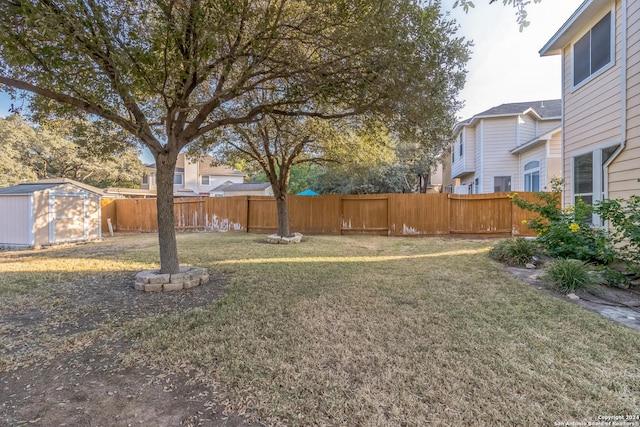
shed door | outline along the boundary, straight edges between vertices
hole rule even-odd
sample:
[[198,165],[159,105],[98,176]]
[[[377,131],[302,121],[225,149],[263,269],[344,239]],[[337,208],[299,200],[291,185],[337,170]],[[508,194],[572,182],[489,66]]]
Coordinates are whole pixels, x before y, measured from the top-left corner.
[[50,221],[49,225],[50,243],[57,243],[87,240],[89,227],[88,194],[83,192],[51,192],[49,196],[49,209]]

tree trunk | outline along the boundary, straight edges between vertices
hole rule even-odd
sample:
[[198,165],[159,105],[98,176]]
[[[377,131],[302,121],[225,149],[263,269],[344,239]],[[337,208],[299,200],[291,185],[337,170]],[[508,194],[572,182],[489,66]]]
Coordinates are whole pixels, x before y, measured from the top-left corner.
[[286,194],[280,193],[276,198],[278,221],[278,230],[277,234],[282,237],[290,237],[290,232],[288,211],[288,207],[286,199]]
[[160,152],[155,156],[156,164],[157,200],[157,211],[158,233],[160,252],[160,263],[161,267],[160,272],[163,274],[174,274],[179,273],[179,264],[175,229],[173,187],[173,180],[178,152]]

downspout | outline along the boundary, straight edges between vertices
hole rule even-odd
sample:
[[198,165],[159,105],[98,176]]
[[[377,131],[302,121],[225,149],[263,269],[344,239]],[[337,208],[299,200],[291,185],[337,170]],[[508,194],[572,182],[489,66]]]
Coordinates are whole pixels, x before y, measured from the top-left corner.
[[627,75],[628,71],[627,38],[627,17],[628,13],[627,6],[627,0],[622,0],[621,4],[621,81],[621,140],[620,145],[605,163],[603,166],[603,172],[604,180],[603,184],[604,188],[603,195],[606,200],[609,196],[609,188],[608,184],[609,168],[610,164],[614,161],[625,148],[627,137],[627,106],[628,102],[627,95]]
[[561,189],[562,187],[561,207],[564,209],[566,206],[565,199],[567,189],[565,191],[566,183],[566,176],[565,171],[566,165],[565,158],[565,140],[566,136],[565,127],[565,112],[564,114],[565,106],[566,95],[565,74],[565,60],[564,49],[561,56],[561,74],[563,81],[561,85],[561,157],[561,178],[562,182]]

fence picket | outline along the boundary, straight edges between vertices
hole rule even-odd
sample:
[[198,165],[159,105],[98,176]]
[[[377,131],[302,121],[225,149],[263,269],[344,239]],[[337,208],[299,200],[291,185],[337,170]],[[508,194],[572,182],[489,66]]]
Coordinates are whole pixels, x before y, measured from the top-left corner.
[[[426,194],[340,195],[306,196],[288,196],[291,231],[306,234],[370,234],[395,236],[444,235],[451,234],[506,235],[535,235],[523,223],[524,219],[532,218],[533,214],[523,211],[512,204],[509,198],[510,192],[478,195]],[[181,198],[175,200],[176,230],[264,232],[274,232],[277,228],[277,212],[274,198],[262,196],[235,196],[231,197],[203,197],[196,199]],[[156,199],[115,199],[103,204],[103,218],[110,217],[117,231],[157,231]],[[535,201],[534,193],[519,193],[520,197]]]

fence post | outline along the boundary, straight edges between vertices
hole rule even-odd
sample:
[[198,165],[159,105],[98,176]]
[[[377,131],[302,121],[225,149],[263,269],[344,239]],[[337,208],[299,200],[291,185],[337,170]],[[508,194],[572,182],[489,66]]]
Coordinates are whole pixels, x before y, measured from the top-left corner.
[[245,217],[246,223],[246,232],[249,233],[249,219],[250,205],[250,201],[249,197],[251,196],[246,196],[246,213]]

